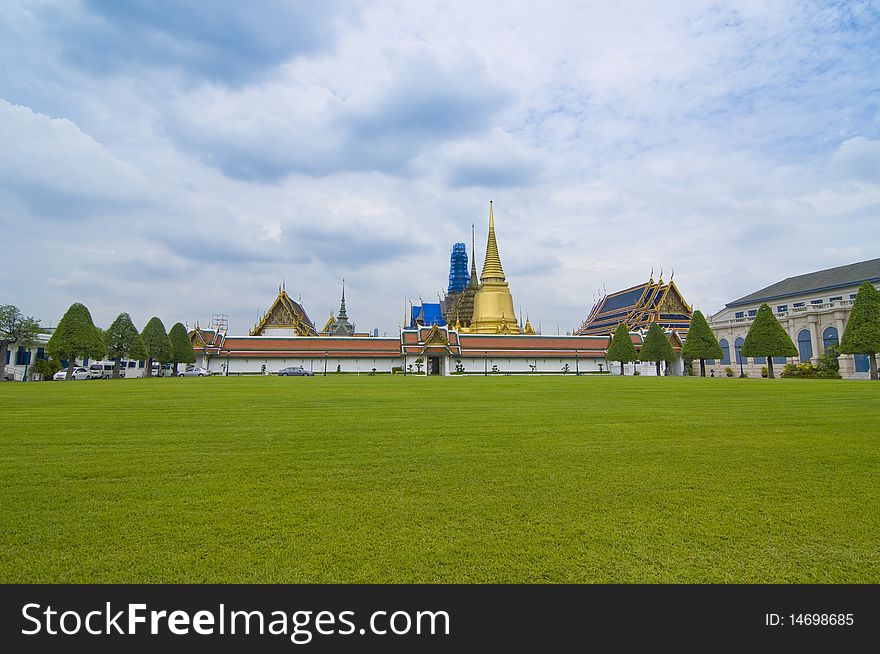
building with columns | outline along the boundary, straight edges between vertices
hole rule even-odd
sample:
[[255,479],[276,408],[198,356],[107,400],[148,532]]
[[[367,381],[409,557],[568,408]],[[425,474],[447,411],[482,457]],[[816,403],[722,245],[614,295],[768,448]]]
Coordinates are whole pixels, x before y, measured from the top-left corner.
[[[707,360],[707,368],[719,375],[728,367],[733,368],[738,374],[741,363],[744,372],[752,376],[759,376],[767,361],[762,358],[746,358],[741,356],[740,350],[758,309],[763,303],[767,303],[798,348],[799,356],[790,358],[774,358],[774,364],[809,362],[815,364],[831,345],[837,345],[844,332],[852,305],[860,285],[868,280],[880,289],[880,258],[788,278],[733,301],[707,319],[724,352],[722,360]],[[863,355],[840,355],[840,375],[845,378],[868,378],[868,357]]]

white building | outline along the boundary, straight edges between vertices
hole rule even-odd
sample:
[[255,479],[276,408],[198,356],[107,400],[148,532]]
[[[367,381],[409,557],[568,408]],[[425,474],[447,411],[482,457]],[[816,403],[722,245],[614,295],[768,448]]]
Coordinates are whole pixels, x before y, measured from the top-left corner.
[[48,358],[46,351],[46,346],[51,336],[51,332],[38,334],[34,345],[30,347],[21,346],[15,343],[11,344],[7,350],[5,362],[0,362],[0,380],[21,381],[31,378],[30,368],[38,359]]
[[[788,278],[731,302],[707,320],[725,354],[722,360],[707,360],[707,369],[714,370],[716,375],[724,375],[724,368],[732,368],[738,376],[741,363],[744,372],[751,376],[759,376],[766,363],[764,358],[746,358],[741,356],[740,350],[759,307],[766,302],[798,348],[799,356],[791,358],[774,358],[774,364],[809,362],[815,364],[828,347],[838,344],[844,332],[853,301],[861,284],[868,280],[880,289],[880,258]],[[840,355],[840,375],[845,378],[868,378],[868,357],[863,355]]]

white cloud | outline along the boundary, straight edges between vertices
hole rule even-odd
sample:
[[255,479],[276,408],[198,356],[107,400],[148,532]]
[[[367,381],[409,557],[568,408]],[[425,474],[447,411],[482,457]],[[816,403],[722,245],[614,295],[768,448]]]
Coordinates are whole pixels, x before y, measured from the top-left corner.
[[134,166],[118,159],[67,119],[55,119],[35,112],[30,109],[0,100],[0,140],[5,146],[0,150],[0,187],[23,204],[33,208],[43,217],[62,219],[81,216],[90,210],[100,212],[107,206],[129,205],[135,197],[144,200],[147,182]]
[[[652,268],[672,270],[688,298],[706,311],[786,276],[878,256],[880,114],[877,102],[880,26],[869,5],[690,1],[610,4],[554,3],[536,11],[534,3],[371,3],[318,15],[302,26],[300,43],[279,43],[286,18],[270,29],[271,43],[248,50],[249,34],[263,30],[274,14],[258,12],[239,25],[240,11],[215,9],[232,38],[198,32],[193,23],[136,3],[96,32],[95,11],[78,4],[13,2],[0,29],[0,220],[23,245],[7,254],[7,265],[16,270],[41,261],[26,277],[0,274],[0,293],[29,313],[56,320],[74,299],[85,302],[100,323],[127,309],[140,325],[154,313],[171,322],[229,312],[234,331],[244,331],[284,277],[317,322],[338,303],[340,279],[347,278],[349,313],[363,327],[396,330],[405,297],[430,299],[445,286],[450,245],[469,240],[471,222],[477,225],[477,257],[482,260],[488,199],[494,199],[501,251],[516,304],[547,329],[576,327],[586,313],[597,288],[618,289],[641,281]],[[108,267],[87,253],[96,246],[120,258]],[[94,55],[109,43],[117,59],[103,65]],[[155,50],[158,36],[172,47],[160,57]]]
[[832,157],[830,166],[832,173],[842,178],[863,182],[880,183],[880,140],[872,140],[861,137],[854,137],[843,142]]

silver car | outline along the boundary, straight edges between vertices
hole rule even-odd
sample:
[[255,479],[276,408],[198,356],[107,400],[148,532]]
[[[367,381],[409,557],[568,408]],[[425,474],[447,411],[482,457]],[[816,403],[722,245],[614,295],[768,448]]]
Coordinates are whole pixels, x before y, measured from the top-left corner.
[[[90,377],[88,368],[82,367],[74,367],[71,380],[88,380]],[[66,369],[62,369],[53,376],[53,380],[57,381],[66,379],[67,371]]]
[[292,366],[281,369],[277,372],[278,376],[314,376],[314,373],[299,366]]
[[211,371],[207,370],[207,369],[195,366],[189,366],[182,372],[178,374],[179,377],[192,376],[196,376],[200,377],[205,376],[210,376],[212,375]]

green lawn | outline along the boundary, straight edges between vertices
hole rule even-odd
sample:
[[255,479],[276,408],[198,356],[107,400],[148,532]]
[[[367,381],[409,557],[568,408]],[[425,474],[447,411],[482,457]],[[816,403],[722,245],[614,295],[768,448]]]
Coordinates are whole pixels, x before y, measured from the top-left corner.
[[0,438],[0,582],[880,582],[880,384],[863,382],[673,378],[545,377],[446,378],[321,376],[313,378],[210,378],[0,384],[3,429]]

